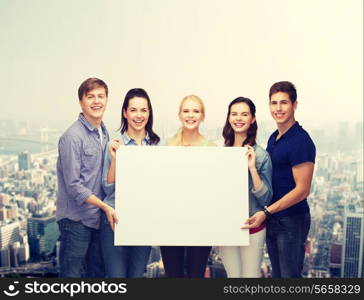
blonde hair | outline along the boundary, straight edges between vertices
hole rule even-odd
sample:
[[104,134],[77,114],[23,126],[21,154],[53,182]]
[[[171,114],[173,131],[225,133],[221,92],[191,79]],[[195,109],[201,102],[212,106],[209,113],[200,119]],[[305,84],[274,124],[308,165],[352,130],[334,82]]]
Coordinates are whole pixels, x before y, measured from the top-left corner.
[[[187,100],[191,100],[196,102],[200,105],[201,109],[202,115],[205,116],[205,107],[203,102],[202,99],[195,95],[187,95],[189,96],[184,97],[181,102],[179,108],[179,113],[177,114],[180,114],[182,110],[182,108],[184,104]],[[181,146],[182,144],[182,139],[183,129],[184,128],[180,127],[175,135],[167,141],[167,145],[172,146]]]

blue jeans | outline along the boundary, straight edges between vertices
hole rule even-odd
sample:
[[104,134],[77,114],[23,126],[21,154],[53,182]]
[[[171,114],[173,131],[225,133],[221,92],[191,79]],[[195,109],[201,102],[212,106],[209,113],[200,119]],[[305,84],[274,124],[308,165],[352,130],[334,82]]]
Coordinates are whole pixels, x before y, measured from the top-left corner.
[[105,264],[106,277],[137,278],[143,277],[149,257],[151,249],[151,246],[114,246],[114,233],[111,228],[104,213],[101,214],[100,235],[102,251]]
[[272,217],[268,218],[266,222],[267,226],[267,231],[266,240],[267,248],[272,267],[272,277],[277,278],[287,278],[302,277],[301,273],[303,268],[305,249],[305,245],[310,226],[310,212],[298,215],[278,217],[273,215]]
[[104,277],[104,264],[102,258],[99,235],[98,230],[86,226],[79,222],[73,221],[66,218],[58,221],[60,232],[60,272],[59,276],[63,278],[68,277],[80,278],[81,277]]

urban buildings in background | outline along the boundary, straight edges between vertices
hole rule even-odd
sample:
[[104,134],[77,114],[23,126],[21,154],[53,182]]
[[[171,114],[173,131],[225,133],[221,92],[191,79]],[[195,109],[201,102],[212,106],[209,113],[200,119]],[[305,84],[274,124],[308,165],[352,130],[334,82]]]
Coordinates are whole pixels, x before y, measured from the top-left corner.
[[[57,143],[62,131],[45,127],[37,127],[24,121],[0,120],[0,276],[14,276],[49,277],[58,276],[59,256],[58,227],[55,220]],[[363,172],[363,122],[351,125],[343,122],[330,127],[330,131],[324,129],[308,129],[317,146],[317,157],[313,182],[309,199],[312,221],[306,249],[304,277],[364,277],[364,237]],[[145,275],[147,277],[161,277],[165,276],[159,248],[153,246]],[[225,277],[226,273],[220,259],[218,247],[213,247],[204,277]],[[265,142],[273,130],[263,121],[259,126],[258,139],[261,145],[265,147]],[[269,257],[265,254],[262,266],[262,277],[269,277],[271,273]],[[222,127],[204,131],[211,140],[220,140]],[[174,134],[176,129],[165,126],[160,134],[163,139]]]

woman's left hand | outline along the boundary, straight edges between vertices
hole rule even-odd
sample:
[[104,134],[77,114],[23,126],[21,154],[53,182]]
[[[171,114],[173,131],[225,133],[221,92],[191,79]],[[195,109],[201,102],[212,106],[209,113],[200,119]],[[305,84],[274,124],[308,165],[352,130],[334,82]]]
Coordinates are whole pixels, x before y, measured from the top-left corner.
[[255,168],[256,158],[255,152],[253,147],[249,145],[245,145],[245,146],[247,149],[246,155],[248,159],[248,168],[251,169]]

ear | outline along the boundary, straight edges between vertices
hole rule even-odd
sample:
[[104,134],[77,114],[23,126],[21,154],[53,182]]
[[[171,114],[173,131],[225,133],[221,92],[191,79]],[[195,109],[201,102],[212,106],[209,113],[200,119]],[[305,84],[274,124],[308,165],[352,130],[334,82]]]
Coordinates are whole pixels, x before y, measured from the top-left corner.
[[252,124],[257,120],[255,119],[257,118],[253,117],[250,124]]
[[293,109],[296,110],[297,108],[298,103],[297,100],[296,100],[293,105]]
[[123,111],[123,116],[126,120],[127,116],[126,118],[126,112],[124,108]]

